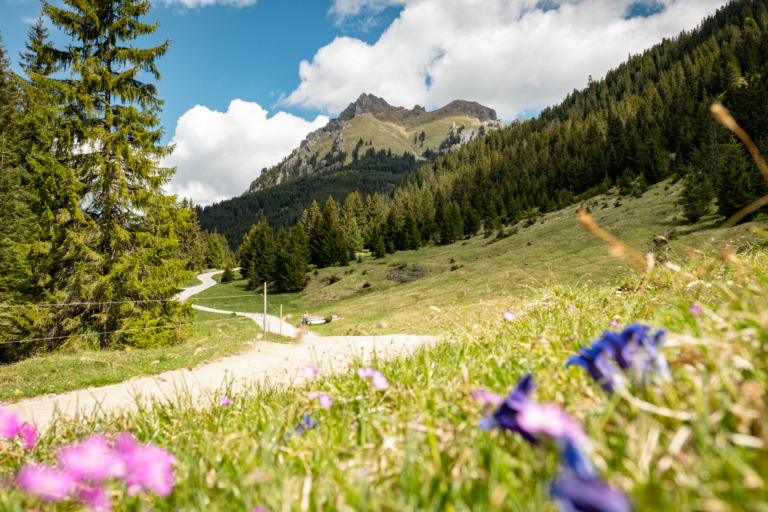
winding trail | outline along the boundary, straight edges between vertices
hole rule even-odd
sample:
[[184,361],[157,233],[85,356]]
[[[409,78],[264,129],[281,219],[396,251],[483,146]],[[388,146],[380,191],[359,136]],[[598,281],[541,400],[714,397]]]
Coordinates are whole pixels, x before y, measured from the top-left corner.
[[[173,370],[155,376],[137,377],[125,382],[101,387],[83,389],[56,395],[47,395],[9,404],[6,408],[18,411],[25,420],[32,420],[40,430],[46,430],[58,416],[89,418],[97,414],[136,410],[139,405],[147,406],[157,399],[161,402],[171,401],[182,393],[188,394],[196,405],[219,399],[215,394],[227,383],[234,393],[255,383],[266,383],[280,385],[295,385],[305,381],[298,369],[305,364],[315,364],[325,373],[348,371],[351,364],[357,360],[366,365],[374,357],[387,359],[410,353],[423,345],[436,341],[438,337],[400,334],[372,336],[336,336],[322,337],[312,334],[297,337],[294,343],[284,344],[264,341],[256,342],[250,350],[190,369]],[[202,284],[182,291],[177,297],[184,301],[217,283],[211,277],[217,273],[199,274]],[[251,318],[258,323],[263,321],[263,314],[258,314],[216,310],[195,305],[196,309],[225,314],[235,314]],[[271,332],[279,332],[281,319],[267,314],[268,327]],[[282,334],[296,336],[297,328],[282,321]]]

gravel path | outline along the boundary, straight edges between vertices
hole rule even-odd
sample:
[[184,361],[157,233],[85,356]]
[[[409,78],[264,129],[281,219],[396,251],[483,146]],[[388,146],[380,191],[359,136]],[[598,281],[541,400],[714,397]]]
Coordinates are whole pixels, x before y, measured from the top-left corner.
[[[140,403],[147,404],[154,400],[171,400],[180,393],[188,393],[196,402],[209,396],[219,390],[225,382],[229,382],[235,393],[244,386],[259,382],[284,385],[294,385],[304,381],[297,369],[306,364],[315,364],[326,373],[348,371],[351,363],[358,359],[366,365],[375,354],[380,358],[391,358],[409,353],[426,344],[436,341],[437,337],[395,334],[375,336],[336,336],[332,337],[300,336],[295,343],[282,344],[263,341],[255,343],[251,350],[191,369],[174,370],[154,376],[137,378],[118,384],[38,397],[8,405],[7,408],[20,412],[25,420],[32,420],[42,430],[47,429],[58,415],[69,417],[89,417],[100,412],[116,412],[122,410],[135,410]],[[203,284],[185,290],[178,296],[183,300],[215,284],[211,276],[216,273],[198,275]],[[280,319],[267,314],[270,332],[278,332]],[[295,333],[296,327],[283,322],[283,334]],[[234,312],[260,322],[264,315]],[[198,309],[231,314],[230,312],[196,306]]]

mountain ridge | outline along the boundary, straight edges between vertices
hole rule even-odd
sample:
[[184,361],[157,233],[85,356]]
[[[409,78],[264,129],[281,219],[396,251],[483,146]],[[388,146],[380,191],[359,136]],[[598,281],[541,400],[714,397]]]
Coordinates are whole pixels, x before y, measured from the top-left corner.
[[416,105],[411,109],[392,106],[385,99],[363,92],[356,100],[323,127],[309,133],[296,149],[278,165],[263,170],[259,177],[254,180],[246,193],[258,191],[323,170],[331,169],[354,163],[359,156],[360,149],[378,151],[383,150],[397,155],[411,153],[419,160],[428,160],[457,145],[476,139],[490,129],[505,126],[498,120],[495,110],[472,101],[456,100],[436,110],[428,111],[422,106]]

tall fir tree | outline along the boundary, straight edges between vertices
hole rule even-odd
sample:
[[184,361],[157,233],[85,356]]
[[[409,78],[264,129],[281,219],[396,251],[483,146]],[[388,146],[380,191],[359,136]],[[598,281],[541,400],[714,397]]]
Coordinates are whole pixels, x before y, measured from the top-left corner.
[[247,269],[246,274],[248,281],[248,287],[251,289],[258,289],[262,286],[264,282],[271,282],[274,276],[275,254],[276,247],[273,232],[266,219],[262,218],[257,224],[253,226],[247,237],[248,244],[243,250],[243,256],[241,259],[241,266]]
[[[127,344],[141,346],[179,342],[183,332],[166,328],[178,323],[188,307],[170,300],[187,277],[183,269],[185,263],[178,253],[176,233],[190,218],[173,197],[164,196],[163,189],[174,171],[157,165],[171,150],[159,144],[162,134],[158,117],[162,103],[157,97],[156,85],[141,80],[145,75],[159,81],[160,75],[154,61],[167,52],[169,42],[150,48],[139,48],[132,43],[140,37],[153,35],[157,27],[140,21],[150,8],[148,0],[64,0],[61,8],[43,1],[43,14],[72,40],[62,50],[49,45],[32,45],[27,72],[36,103],[30,114],[41,129],[30,159],[39,200],[38,213],[41,220],[41,239],[30,259],[37,281],[33,295],[35,300],[68,304],[39,315],[27,328],[28,334],[44,334],[60,343],[71,335],[96,334],[100,348]],[[49,70],[61,69],[61,74],[49,75]]]
[[30,178],[24,163],[26,153],[24,135],[24,126],[22,98],[16,75],[11,69],[0,33],[0,275],[0,302],[17,299],[20,289],[23,285],[25,246],[32,241],[34,218],[31,208],[33,197],[30,191]]
[[297,292],[303,290],[309,281],[308,273],[308,248],[306,236],[301,224],[298,224],[291,229],[290,235],[286,235],[283,230],[279,233],[277,242],[278,248],[276,261],[275,282],[279,292]]
[[690,171],[685,180],[685,186],[681,194],[680,202],[683,207],[684,216],[689,223],[695,223],[703,217],[711,212],[713,199],[715,198],[715,190],[706,172],[698,172]]
[[318,267],[324,267],[340,265],[346,265],[349,260],[349,252],[345,237],[340,225],[338,206],[331,196],[326,203],[316,229],[313,243]]

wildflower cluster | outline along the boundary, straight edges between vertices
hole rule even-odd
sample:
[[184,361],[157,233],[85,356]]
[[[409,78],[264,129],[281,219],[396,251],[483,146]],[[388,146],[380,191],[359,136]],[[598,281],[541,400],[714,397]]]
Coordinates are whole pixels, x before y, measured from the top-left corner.
[[574,365],[586,369],[593,378],[609,393],[625,388],[624,372],[630,371],[639,377],[654,370],[665,381],[671,381],[667,362],[661,350],[664,343],[665,331],[659,330],[650,335],[651,328],[640,324],[631,324],[620,333],[611,331],[605,331],[602,337],[594,342],[590,347],[579,348],[578,355],[569,358],[566,367]]
[[122,433],[113,441],[105,436],[98,435],[87,438],[76,444],[65,446],[58,454],[58,466],[31,464],[22,468],[17,477],[18,485],[30,494],[46,501],[60,502],[74,496],[94,512],[112,510],[112,503],[104,485],[108,479],[118,479],[125,482],[128,495],[134,495],[144,490],[150,490],[164,496],[170,494],[174,482],[173,465],[176,458],[168,452],[151,444],[139,444],[130,433]]
[[[108,479],[118,479],[125,482],[128,495],[134,495],[143,490],[151,490],[160,495],[168,495],[172,490],[174,481],[173,466],[176,458],[168,452],[155,446],[139,444],[130,433],[122,433],[113,441],[105,436],[98,435],[87,438],[76,444],[64,446],[57,454],[58,465],[29,464],[23,467],[16,476],[16,483],[28,493],[45,501],[60,502],[74,497],[94,512],[112,510],[112,503],[104,485]],[[17,413],[0,407],[0,438],[7,439],[18,436],[27,449],[33,449],[37,440],[37,430],[34,425],[20,420]]]

